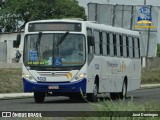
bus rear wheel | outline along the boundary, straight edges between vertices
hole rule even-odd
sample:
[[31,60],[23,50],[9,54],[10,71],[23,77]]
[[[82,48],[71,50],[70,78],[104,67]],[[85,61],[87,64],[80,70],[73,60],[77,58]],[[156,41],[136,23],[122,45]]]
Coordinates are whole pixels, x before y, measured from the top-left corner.
[[97,102],[97,97],[98,91],[98,87],[96,83],[94,83],[93,93],[88,93],[87,95],[87,99],[92,102]]
[[127,86],[126,82],[123,82],[122,91],[123,92],[114,93],[110,93],[110,98],[114,100],[115,99],[125,99],[127,94]]
[[117,99],[119,94],[117,93],[110,93],[110,98],[113,100]]
[[43,92],[34,92],[34,99],[36,103],[43,103],[45,98],[45,93]]

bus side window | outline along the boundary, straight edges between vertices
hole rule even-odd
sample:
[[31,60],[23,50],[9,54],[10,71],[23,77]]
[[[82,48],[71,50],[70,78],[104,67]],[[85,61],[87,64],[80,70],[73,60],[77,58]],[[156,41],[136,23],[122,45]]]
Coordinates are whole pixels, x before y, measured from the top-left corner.
[[117,44],[117,39],[116,34],[113,34],[113,40],[114,52],[114,56],[117,56],[117,45],[116,42]]
[[102,32],[99,32],[100,36],[100,45],[99,43],[100,50],[100,54],[103,55],[103,39]]
[[138,39],[138,47],[139,59],[141,54],[140,51],[140,41],[138,37],[137,41]]
[[127,35],[126,37],[126,41],[127,53],[127,57],[129,57],[129,40]]
[[135,58],[135,49],[134,38],[132,36],[132,40],[133,50],[133,58]]
[[117,44],[116,42],[117,48],[117,53],[116,53],[119,58],[121,56],[120,49],[120,35],[116,35],[116,40]]
[[[88,52],[89,54],[93,54],[93,50],[94,52],[93,47],[94,46],[88,46]],[[87,29],[87,36],[92,36],[92,29],[88,28]]]
[[127,41],[126,36],[124,36],[122,37],[123,45],[123,57],[127,57]]
[[123,56],[123,42],[122,35],[119,35],[120,43],[120,56]]
[[110,55],[110,40],[109,33],[106,33],[107,37],[107,55]]
[[100,33],[101,32],[97,31],[92,32],[95,33],[93,35],[95,39],[95,52],[94,50],[95,54],[99,55],[100,53]]
[[107,53],[107,34],[104,32],[102,32],[102,44],[103,48],[102,46],[103,50],[103,55],[105,55],[106,57]]
[[113,38],[113,34],[111,33],[109,33],[109,37],[110,49],[110,54],[109,55],[113,57],[114,55],[114,51]]
[[134,48],[135,54],[135,58],[139,58],[140,57],[139,52],[138,39],[139,38],[134,38]]
[[132,41],[132,37],[129,37],[129,57],[132,58],[133,58],[133,46]]

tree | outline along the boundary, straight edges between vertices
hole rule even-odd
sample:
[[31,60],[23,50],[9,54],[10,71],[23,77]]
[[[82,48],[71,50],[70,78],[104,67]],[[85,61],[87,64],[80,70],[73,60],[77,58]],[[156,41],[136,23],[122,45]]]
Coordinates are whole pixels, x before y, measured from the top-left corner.
[[157,44],[157,57],[160,57],[160,44]]
[[[4,28],[5,32],[9,32],[14,31],[18,29],[19,28],[23,28],[27,22],[35,20],[48,19],[52,19],[71,18],[79,18],[86,19],[85,11],[83,7],[79,6],[77,1],[75,0],[6,0],[8,1],[4,0],[6,1],[6,3],[0,6],[1,11],[0,12],[0,27],[3,28]],[[22,23],[24,24],[20,26],[18,23],[20,21],[24,22]],[[16,27],[18,26],[18,28]]]

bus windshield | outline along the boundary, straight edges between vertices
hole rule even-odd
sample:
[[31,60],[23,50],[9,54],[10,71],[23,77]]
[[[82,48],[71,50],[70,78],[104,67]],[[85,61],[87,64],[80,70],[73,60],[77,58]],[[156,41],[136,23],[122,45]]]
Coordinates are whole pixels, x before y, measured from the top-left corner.
[[25,36],[24,49],[24,53],[23,57],[24,63],[26,66],[30,66],[51,67],[61,67],[76,66],[80,66],[84,64],[85,60],[85,39],[84,35],[80,34],[64,33],[42,33],[40,34],[29,34]]

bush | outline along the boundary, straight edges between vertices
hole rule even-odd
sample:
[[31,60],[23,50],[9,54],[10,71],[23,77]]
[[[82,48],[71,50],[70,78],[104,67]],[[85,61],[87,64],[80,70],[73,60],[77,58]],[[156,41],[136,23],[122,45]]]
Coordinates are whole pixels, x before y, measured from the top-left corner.
[[157,44],[157,57],[160,57],[160,44]]

